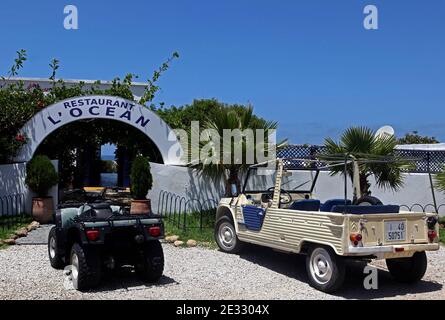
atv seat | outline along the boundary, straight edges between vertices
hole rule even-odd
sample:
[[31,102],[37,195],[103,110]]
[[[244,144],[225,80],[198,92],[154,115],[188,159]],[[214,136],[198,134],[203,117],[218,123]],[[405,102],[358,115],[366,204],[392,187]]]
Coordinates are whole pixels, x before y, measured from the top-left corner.
[[332,207],[331,212],[341,213],[356,214],[376,214],[395,213],[399,213],[400,206],[396,205],[374,205],[370,206],[350,205],[345,206],[343,205],[336,205]]
[[93,218],[102,219],[106,219],[110,218],[113,214],[112,208],[111,207],[109,203],[99,202],[95,203],[93,203],[86,205],[82,214],[89,217]]

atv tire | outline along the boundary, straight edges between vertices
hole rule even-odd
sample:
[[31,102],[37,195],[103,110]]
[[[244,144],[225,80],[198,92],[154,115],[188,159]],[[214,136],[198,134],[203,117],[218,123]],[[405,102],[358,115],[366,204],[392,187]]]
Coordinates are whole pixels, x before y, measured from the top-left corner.
[[101,275],[101,260],[99,254],[92,248],[85,248],[81,246],[76,242],[72,247],[70,256],[71,272],[71,276],[73,285],[75,289],[80,291],[88,289],[96,286],[100,283]]
[[140,253],[140,257],[135,265],[135,270],[139,277],[143,280],[147,282],[157,282],[161,277],[163,273],[164,267],[164,259],[163,250],[161,244],[158,240],[153,240],[145,244]]
[[64,259],[63,261],[63,256],[58,253],[58,242],[56,234],[56,228],[55,226],[51,228],[51,229],[48,236],[48,254],[51,266],[56,269],[63,269],[65,266]]

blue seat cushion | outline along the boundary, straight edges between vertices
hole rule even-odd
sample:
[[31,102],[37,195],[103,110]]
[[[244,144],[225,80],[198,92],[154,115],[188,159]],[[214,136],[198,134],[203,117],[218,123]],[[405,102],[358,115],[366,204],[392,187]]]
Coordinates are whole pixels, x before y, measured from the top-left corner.
[[302,200],[297,200],[292,203],[289,207],[288,209],[294,210],[309,211],[319,211],[320,207],[320,202],[319,200],[311,199],[306,199]]
[[[327,212],[331,212],[332,207],[336,205],[345,205],[345,199],[331,199],[329,200],[328,200],[322,204],[321,203],[320,211]],[[347,205],[351,205],[352,204],[351,200],[347,199],[346,202]]]
[[331,212],[341,213],[356,214],[371,214],[394,213],[399,213],[400,207],[401,206],[395,205],[377,205],[369,206],[351,205],[347,206],[341,205],[335,205],[334,207],[333,205]]
[[247,229],[250,230],[257,231],[261,230],[262,225],[264,220],[265,212],[266,211],[262,208],[251,205],[245,205],[247,206],[242,206],[242,211],[244,219],[244,223]]

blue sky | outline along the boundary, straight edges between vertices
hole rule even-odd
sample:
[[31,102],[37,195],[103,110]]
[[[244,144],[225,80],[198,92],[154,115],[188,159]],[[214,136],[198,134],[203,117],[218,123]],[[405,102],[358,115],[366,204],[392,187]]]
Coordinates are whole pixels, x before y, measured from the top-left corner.
[[[48,64],[53,56],[61,61],[59,77],[105,80],[131,72],[140,75],[142,81],[175,50],[182,55],[160,81],[162,91],[156,99],[170,105],[184,105],[196,98],[216,98],[227,103],[252,103],[258,115],[279,121],[279,137],[289,137],[292,143],[322,143],[326,136],[338,137],[339,133],[350,125],[366,125],[376,128],[388,124],[393,125],[398,135],[414,130],[445,140],[445,0],[393,0],[389,1],[331,0],[277,1],[267,0],[239,0],[211,1],[207,0],[127,1],[23,1],[1,0],[0,7],[0,70],[3,75],[9,68],[17,50],[23,48],[28,51],[29,60],[20,75],[31,77],[48,77],[50,72]],[[379,30],[368,31],[363,28],[363,8],[369,3],[379,8]],[[79,11],[79,30],[63,29],[63,7],[68,4],[75,4]]]

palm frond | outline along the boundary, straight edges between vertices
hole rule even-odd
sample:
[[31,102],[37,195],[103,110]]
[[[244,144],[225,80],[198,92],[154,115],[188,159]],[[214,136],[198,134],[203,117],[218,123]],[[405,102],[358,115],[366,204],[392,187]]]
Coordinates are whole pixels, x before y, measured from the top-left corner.
[[[343,157],[350,155],[356,159],[359,165],[360,175],[366,178],[371,175],[374,175],[378,186],[387,189],[399,190],[403,185],[403,179],[402,170],[410,165],[407,162],[394,156],[394,149],[397,144],[397,140],[392,136],[381,136],[375,135],[375,132],[369,128],[363,127],[351,127],[344,132],[341,136],[339,142],[336,142],[330,138],[325,139],[326,153],[320,157],[331,158],[328,162],[339,161]],[[331,168],[331,172],[333,175],[341,173],[345,175],[345,166],[339,164]],[[348,175],[352,178],[352,166],[347,166],[346,170]]]
[[445,167],[444,167],[442,172],[439,173],[435,175],[434,180],[434,187],[441,191],[445,193]]
[[[265,154],[271,155],[272,148],[283,147],[287,142],[286,140],[276,143],[269,143],[268,138],[272,131],[277,128],[277,122],[264,120],[253,115],[253,107],[249,106],[244,108],[225,106],[221,105],[214,113],[213,117],[208,119],[200,129],[208,129],[213,130],[219,134],[219,141],[213,141],[219,149],[218,161],[211,163],[202,160],[198,163],[190,164],[191,167],[199,170],[204,175],[212,179],[220,179],[222,176],[227,183],[230,174],[232,175],[244,172],[250,165],[259,161],[256,157],[257,151],[264,150]],[[199,148],[200,152],[207,147],[208,140],[204,139],[199,142]],[[231,139],[224,139],[225,133],[229,133],[228,129],[232,133],[237,132]],[[264,131],[264,137],[260,138],[256,136],[256,129],[260,129]],[[253,162],[247,162],[248,155],[251,160],[253,155]],[[234,150],[239,150],[241,155],[237,154]]]
[[375,139],[373,131],[371,129],[364,127],[351,127],[344,132],[340,139],[340,145],[344,148],[346,152],[351,153],[368,153],[372,148],[375,143]]

